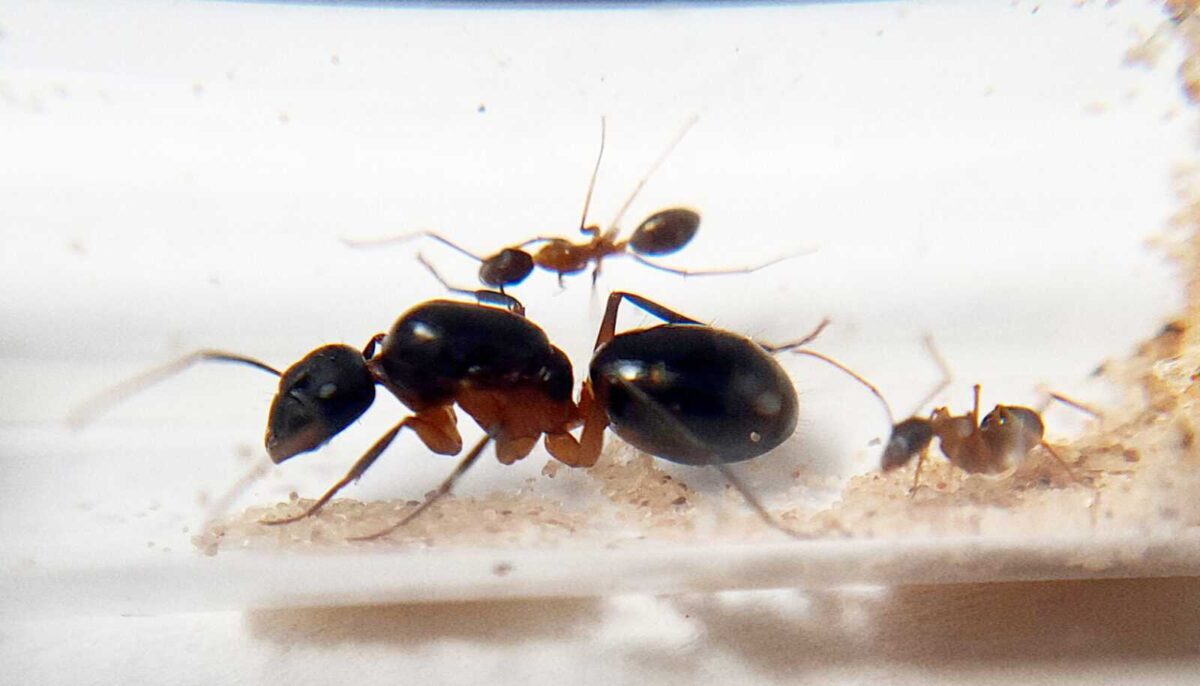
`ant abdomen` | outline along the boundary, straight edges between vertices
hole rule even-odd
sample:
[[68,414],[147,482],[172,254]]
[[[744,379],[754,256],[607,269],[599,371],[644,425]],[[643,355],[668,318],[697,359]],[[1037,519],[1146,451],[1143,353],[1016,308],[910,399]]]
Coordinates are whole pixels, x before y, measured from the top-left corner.
[[700,215],[694,211],[686,208],[670,208],[655,213],[645,219],[633,233],[628,244],[638,254],[650,256],[659,256],[674,253],[687,245],[697,232],[700,222]]
[[668,325],[620,334],[598,350],[591,364],[590,375],[597,399],[606,406],[611,427],[617,435],[640,450],[669,461],[694,466],[738,462],[758,457],[784,442],[793,432],[797,422],[797,394],[786,372],[763,347],[739,335],[702,326]]
[[1026,407],[997,405],[980,423],[980,436],[991,452],[1006,461],[1023,456],[1042,443],[1044,435],[1044,425],[1038,413]]

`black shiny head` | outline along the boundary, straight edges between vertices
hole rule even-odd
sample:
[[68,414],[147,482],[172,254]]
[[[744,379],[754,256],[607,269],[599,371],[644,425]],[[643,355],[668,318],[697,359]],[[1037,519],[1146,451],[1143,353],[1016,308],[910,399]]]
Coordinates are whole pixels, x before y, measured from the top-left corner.
[[933,428],[929,420],[916,417],[912,417],[895,425],[882,456],[882,470],[889,471],[901,467],[908,463],[912,458],[928,448],[934,435]]
[[1031,409],[1023,407],[998,405],[980,422],[980,433],[983,441],[994,455],[1006,459],[1020,459],[1042,441],[1044,434],[1044,425],[1038,413]]
[[479,270],[479,277],[481,282],[494,288],[500,288],[520,283],[532,272],[534,265],[533,257],[526,251],[514,248],[506,248],[483,260]]
[[315,350],[285,371],[281,377],[278,391],[271,405],[266,436],[266,449],[272,461],[278,464],[292,457],[318,448],[361,416],[373,402],[375,395],[375,384],[361,352],[346,345],[328,345]]
[[635,230],[629,241],[630,248],[640,255],[655,256],[671,254],[683,248],[694,236],[700,224],[700,214],[685,208],[670,208],[651,215]]

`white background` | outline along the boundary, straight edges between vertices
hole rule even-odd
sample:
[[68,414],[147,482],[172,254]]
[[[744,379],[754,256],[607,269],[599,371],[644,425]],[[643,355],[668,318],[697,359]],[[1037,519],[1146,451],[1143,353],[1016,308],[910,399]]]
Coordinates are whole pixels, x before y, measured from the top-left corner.
[[[681,125],[696,114],[700,120],[648,184],[623,222],[628,229],[655,209],[683,203],[704,215],[696,242],[666,262],[692,268],[737,266],[813,248],[814,252],[752,276],[685,280],[617,260],[607,263],[598,290],[630,289],[720,326],[778,342],[805,333],[824,315],[836,322],[817,344],[877,382],[902,414],[937,380],[919,337],[933,333],[959,381],[942,400],[965,410],[971,382],[983,382],[987,402],[1035,403],[1038,383],[1086,397],[1103,393],[1087,374],[1105,358],[1122,356],[1178,310],[1180,289],[1162,255],[1144,245],[1174,211],[1173,171],[1191,156],[1192,119],[1176,87],[1174,47],[1151,69],[1123,64],[1124,52],[1163,20],[1151,4],[1086,5],[995,2],[508,10],[204,4],[13,5],[0,9],[0,380],[3,384],[2,568],[52,574],[162,566],[195,584],[187,533],[201,521],[194,494],[222,492],[245,468],[245,445],[257,456],[273,381],[246,369],[197,370],[118,409],[89,433],[69,434],[60,423],[66,408],[116,378],[196,347],[224,347],[284,365],[323,342],[363,343],[411,305],[442,293],[413,260],[414,248],[352,252],[338,240],[433,228],[482,253],[539,234],[573,232],[605,115],[609,139],[591,216],[605,223]],[[784,360],[805,402],[797,438],[751,471],[760,483],[796,469],[847,474],[873,469],[886,424],[857,388],[812,361]],[[560,292],[551,275],[537,274],[517,290],[533,317],[581,366],[591,346],[602,300],[577,276]],[[271,501],[294,489],[312,495],[338,475],[402,409],[387,398],[318,457],[296,460],[247,494],[248,502]],[[401,441],[350,496],[415,497],[450,465]],[[467,488],[504,488],[537,471],[542,458],[508,471],[485,463]],[[25,654],[23,666],[69,678],[70,667],[38,654],[27,636],[0,648]],[[475,266],[432,244],[420,248],[456,281],[470,286]],[[474,635],[476,655],[501,655],[507,648]],[[229,617],[179,620],[221,632]],[[73,587],[83,606],[109,606]],[[739,662],[736,656],[709,664],[719,672]]]

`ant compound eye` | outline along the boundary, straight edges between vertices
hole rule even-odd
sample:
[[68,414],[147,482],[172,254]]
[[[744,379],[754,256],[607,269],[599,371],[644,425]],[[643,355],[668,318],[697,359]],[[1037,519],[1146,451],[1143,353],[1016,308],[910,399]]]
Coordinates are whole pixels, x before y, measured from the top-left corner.
[[316,449],[361,416],[372,403],[375,395],[374,381],[360,352],[348,346],[330,345],[317,349],[285,371],[280,380],[279,389],[270,409],[265,446],[273,462],[279,463],[296,455]]
[[682,249],[694,236],[698,229],[701,215],[687,208],[671,208],[655,213],[643,221],[630,238],[629,245],[638,254],[652,256],[667,255]]
[[479,275],[480,281],[486,285],[497,288],[517,284],[524,280],[532,271],[534,264],[532,256],[526,251],[513,248],[507,248],[485,259],[480,266]]

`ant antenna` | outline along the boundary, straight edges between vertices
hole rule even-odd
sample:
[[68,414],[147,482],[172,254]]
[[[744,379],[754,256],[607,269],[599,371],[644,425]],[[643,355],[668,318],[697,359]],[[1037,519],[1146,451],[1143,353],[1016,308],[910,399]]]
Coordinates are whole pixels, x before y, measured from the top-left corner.
[[427,230],[423,230],[395,236],[371,239],[352,239],[343,237],[339,238],[343,244],[353,248],[371,248],[402,244],[421,237],[432,239],[478,262],[484,262],[484,259],[435,232]]
[[512,296],[498,291],[483,289],[474,290],[461,288],[453,286],[447,282],[427,259],[422,254],[418,254],[417,259],[447,291],[473,297],[479,304],[488,304],[506,309],[512,313],[524,317],[525,309],[522,303]]
[[824,318],[813,331],[801,339],[783,344],[773,345],[759,344],[769,352],[773,354],[786,351],[815,358],[821,360],[845,373],[863,386],[879,400],[886,414],[889,427],[895,424],[893,412],[888,402],[876,386],[842,363],[826,355],[812,350],[802,349],[802,346],[806,345],[816,339],[831,322],[828,318]]
[[1044,387],[1039,387],[1038,390],[1046,396],[1045,400],[1037,407],[1039,413],[1046,410],[1050,402],[1056,401],[1083,413],[1091,416],[1096,419],[1103,419],[1103,413],[1081,402],[1059,393],[1049,390]]
[[170,377],[182,372],[201,361],[214,361],[244,364],[269,373],[277,377],[281,376],[281,372],[258,360],[242,355],[217,350],[203,349],[189,354],[176,360],[147,371],[107,389],[80,404],[69,413],[67,419],[68,425],[77,430],[82,429],[116,405],[152,386]]
[[700,115],[694,114],[685,123],[679,132],[655,161],[647,172],[637,184],[633,191],[620,208],[610,225],[614,229],[618,226],[623,216],[649,179],[673,151],[698,120]]
[[921,409],[930,403],[951,384],[953,377],[949,366],[934,343],[933,335],[927,334],[923,336],[923,341],[930,355],[937,365],[942,375],[941,379],[916,406],[909,416],[915,418]]
[[605,147],[606,133],[606,121],[604,115],[601,118],[601,129],[600,146],[596,161],[585,198],[580,224],[580,231],[586,233],[586,221],[588,212]]

